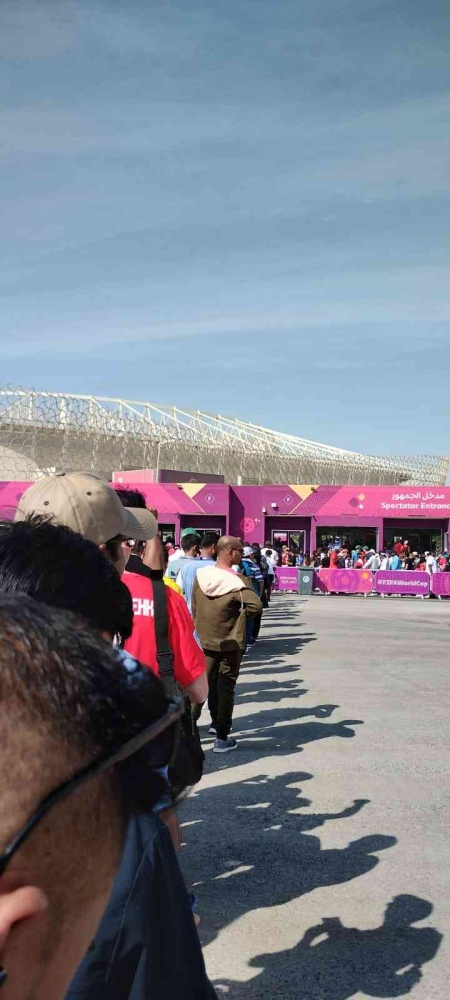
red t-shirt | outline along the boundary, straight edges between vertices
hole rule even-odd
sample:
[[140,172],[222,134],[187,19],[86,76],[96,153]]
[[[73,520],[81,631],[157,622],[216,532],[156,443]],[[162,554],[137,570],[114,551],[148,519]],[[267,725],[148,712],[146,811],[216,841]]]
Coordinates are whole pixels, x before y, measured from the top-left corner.
[[[166,593],[169,627],[169,640],[173,655],[174,676],[182,688],[186,688],[196,680],[206,669],[204,653],[194,637],[194,623],[183,597],[167,587]],[[129,590],[133,599],[134,620],[132,636],[125,642],[125,649],[138,660],[146,665],[158,676],[159,672],[157,656],[154,622],[153,591],[152,581],[148,578],[137,574],[125,572],[122,578]]]

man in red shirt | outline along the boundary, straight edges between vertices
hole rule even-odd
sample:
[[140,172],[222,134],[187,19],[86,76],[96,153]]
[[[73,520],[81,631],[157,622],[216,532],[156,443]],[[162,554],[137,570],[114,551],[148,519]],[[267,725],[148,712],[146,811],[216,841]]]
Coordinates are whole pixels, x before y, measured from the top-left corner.
[[[168,587],[166,593],[170,645],[173,655],[173,666],[175,679],[193,703],[205,702],[208,692],[208,686],[204,653],[194,637],[194,624],[183,597]],[[122,578],[130,591],[133,601],[134,618],[132,635],[125,644],[125,648],[130,654],[149,667],[155,674],[159,675],[154,621],[153,584],[149,576],[126,571]]]

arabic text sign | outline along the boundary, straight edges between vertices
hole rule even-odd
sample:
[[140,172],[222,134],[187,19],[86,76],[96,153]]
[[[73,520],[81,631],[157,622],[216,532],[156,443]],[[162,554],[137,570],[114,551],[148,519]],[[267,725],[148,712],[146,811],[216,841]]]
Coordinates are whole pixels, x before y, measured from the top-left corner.
[[[340,488],[320,506],[320,517],[344,517],[348,515],[359,517],[383,517],[400,518],[417,514],[421,518],[440,518],[450,516],[450,487],[416,488],[403,489],[394,487],[362,486],[346,486]],[[321,489],[325,492],[326,487],[319,487],[316,493],[319,499]],[[334,524],[332,520],[326,524]]]
[[404,571],[378,570],[375,575],[375,589],[378,594],[413,594],[428,595],[430,588],[430,578],[427,572],[419,571]]
[[433,575],[432,579],[431,588],[432,592],[438,596],[443,596],[450,597],[450,573],[442,572]]
[[294,591],[298,592],[298,571],[296,567],[277,567],[275,570],[276,585],[277,583],[276,589],[282,591]]
[[338,569],[322,568],[318,574],[318,583],[319,589],[323,592],[356,593],[371,593],[373,586],[373,573],[367,570],[343,569]]

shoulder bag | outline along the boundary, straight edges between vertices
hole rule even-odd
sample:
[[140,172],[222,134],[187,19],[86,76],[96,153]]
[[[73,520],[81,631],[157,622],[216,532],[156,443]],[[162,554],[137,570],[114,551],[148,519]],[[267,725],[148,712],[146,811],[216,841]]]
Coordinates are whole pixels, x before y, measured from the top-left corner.
[[[173,795],[175,799],[188,787],[196,784],[201,780],[205,756],[201,744],[196,722],[193,716],[190,700],[186,697],[184,701],[184,711],[180,721],[179,738],[178,746],[169,768],[169,778]],[[152,577],[154,612],[154,620],[158,663],[160,678],[168,698],[180,695],[180,689],[174,675],[173,664],[173,654],[170,646],[166,588],[163,579]]]

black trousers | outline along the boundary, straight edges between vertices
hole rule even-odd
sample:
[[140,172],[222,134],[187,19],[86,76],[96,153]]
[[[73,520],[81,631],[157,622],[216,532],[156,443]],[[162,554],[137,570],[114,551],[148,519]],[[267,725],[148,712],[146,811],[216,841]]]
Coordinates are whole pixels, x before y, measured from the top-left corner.
[[[227,740],[231,728],[234,703],[234,692],[239,673],[243,650],[235,650],[228,652],[215,651],[204,649],[209,688],[208,705],[213,723],[216,728],[218,739]],[[200,717],[202,705],[193,705],[193,713],[196,720]]]

